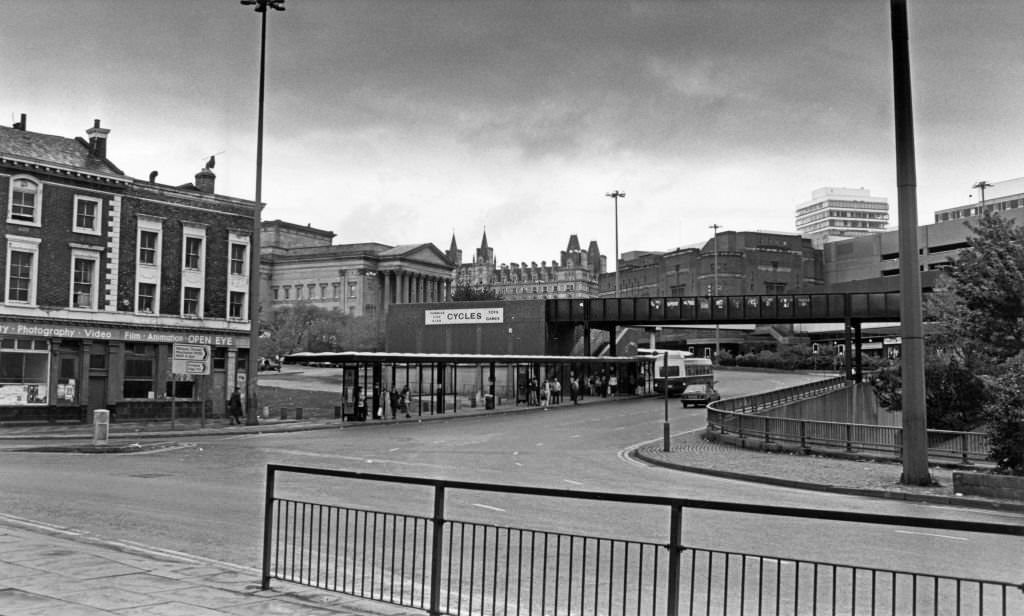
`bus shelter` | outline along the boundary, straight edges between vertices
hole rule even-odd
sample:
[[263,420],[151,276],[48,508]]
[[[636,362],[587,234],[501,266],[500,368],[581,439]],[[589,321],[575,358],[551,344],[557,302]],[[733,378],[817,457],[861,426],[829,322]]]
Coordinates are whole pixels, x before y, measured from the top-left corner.
[[530,388],[531,380],[541,387],[546,379],[553,385],[557,379],[564,400],[569,400],[572,379],[576,379],[584,396],[635,396],[652,394],[654,357],[612,357],[394,353],[380,352],[304,352],[285,356],[285,363],[338,368],[342,371],[341,407],[345,417],[379,417],[396,413],[390,394],[406,392],[407,412],[419,415],[452,412],[468,407],[494,408],[504,404],[531,404]]

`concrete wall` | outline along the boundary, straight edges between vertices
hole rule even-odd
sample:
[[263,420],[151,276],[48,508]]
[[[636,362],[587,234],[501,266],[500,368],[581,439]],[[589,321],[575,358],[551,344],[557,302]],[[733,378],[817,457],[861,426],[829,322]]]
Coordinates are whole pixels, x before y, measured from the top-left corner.
[[900,414],[881,409],[871,386],[865,383],[859,383],[845,389],[828,393],[818,397],[794,402],[785,406],[762,413],[771,417],[889,426],[899,426],[901,421]]

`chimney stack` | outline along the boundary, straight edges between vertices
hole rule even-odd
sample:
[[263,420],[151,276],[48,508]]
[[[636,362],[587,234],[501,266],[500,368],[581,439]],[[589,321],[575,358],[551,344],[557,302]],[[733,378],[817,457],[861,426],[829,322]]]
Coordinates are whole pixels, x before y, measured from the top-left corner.
[[23,112],[20,116],[20,122],[15,123],[12,128],[24,131],[28,130],[27,129],[27,116]]
[[195,175],[195,187],[199,192],[207,194],[213,194],[215,187],[215,180],[216,176],[209,167],[205,167]]
[[94,126],[86,131],[89,138],[89,146],[91,155],[97,158],[106,158],[106,150],[107,136],[110,131],[109,129],[101,128],[99,119],[94,119]]

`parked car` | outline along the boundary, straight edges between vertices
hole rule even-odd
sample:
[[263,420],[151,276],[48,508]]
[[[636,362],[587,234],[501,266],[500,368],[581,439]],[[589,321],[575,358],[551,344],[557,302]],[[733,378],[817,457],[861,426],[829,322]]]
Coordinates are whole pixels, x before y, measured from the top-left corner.
[[697,406],[705,406],[710,403],[721,399],[721,395],[709,384],[698,384],[687,387],[681,395],[681,403],[685,408],[691,404]]
[[268,358],[261,358],[258,364],[258,371],[271,370],[281,372],[281,363],[275,360]]

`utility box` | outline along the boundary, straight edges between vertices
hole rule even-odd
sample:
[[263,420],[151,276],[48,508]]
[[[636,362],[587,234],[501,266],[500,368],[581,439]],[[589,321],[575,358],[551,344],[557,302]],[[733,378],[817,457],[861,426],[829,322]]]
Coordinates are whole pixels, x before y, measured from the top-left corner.
[[103,445],[107,444],[109,436],[109,410],[103,409],[98,409],[93,411],[93,422],[94,426],[93,445]]

